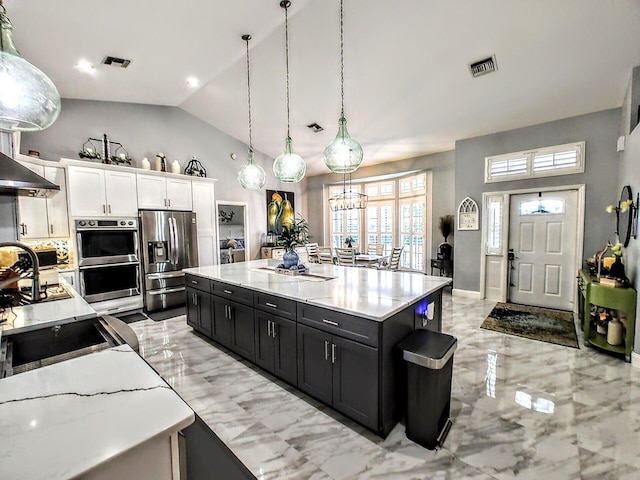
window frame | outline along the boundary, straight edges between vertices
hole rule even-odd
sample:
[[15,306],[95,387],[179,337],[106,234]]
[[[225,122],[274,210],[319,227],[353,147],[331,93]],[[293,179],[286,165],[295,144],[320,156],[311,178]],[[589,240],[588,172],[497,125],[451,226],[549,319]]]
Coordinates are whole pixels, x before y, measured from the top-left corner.
[[[585,165],[585,150],[586,142],[582,141],[510,153],[485,157],[484,183],[495,183],[506,182],[516,180],[578,174],[584,173]],[[555,155],[568,151],[576,151],[576,160],[575,164],[565,167],[558,167],[536,170],[535,167],[535,158],[546,155]],[[498,163],[522,160],[523,158],[525,162],[525,167],[523,173],[517,173],[509,174],[507,169],[507,173],[499,175],[492,175],[492,166]]]

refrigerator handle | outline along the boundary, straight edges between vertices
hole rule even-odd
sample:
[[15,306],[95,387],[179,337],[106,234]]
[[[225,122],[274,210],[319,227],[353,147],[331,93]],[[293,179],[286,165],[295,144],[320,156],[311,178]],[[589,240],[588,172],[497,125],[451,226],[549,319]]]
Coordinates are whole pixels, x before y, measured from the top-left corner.
[[179,247],[178,243],[177,226],[176,221],[174,217],[171,217],[169,221],[171,226],[172,244],[171,252],[172,258],[172,263],[177,266],[178,260],[178,253]]

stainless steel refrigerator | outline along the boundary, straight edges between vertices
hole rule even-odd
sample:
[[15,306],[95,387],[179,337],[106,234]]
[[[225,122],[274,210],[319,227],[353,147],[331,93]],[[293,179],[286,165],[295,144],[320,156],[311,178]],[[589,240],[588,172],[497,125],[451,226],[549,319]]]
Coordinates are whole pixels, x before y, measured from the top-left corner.
[[157,210],[139,210],[141,233],[140,237],[143,269],[144,304],[147,311],[159,310],[186,304],[185,279],[182,269],[198,266],[196,226],[196,213],[188,212]]

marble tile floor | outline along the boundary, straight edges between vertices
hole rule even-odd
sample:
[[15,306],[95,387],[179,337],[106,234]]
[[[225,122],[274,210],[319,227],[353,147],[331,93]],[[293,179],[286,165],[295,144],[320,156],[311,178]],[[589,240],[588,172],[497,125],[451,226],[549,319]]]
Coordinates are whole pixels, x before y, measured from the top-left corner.
[[259,479],[508,479],[640,479],[640,370],[617,358],[584,346],[579,328],[580,350],[483,330],[479,326],[495,304],[444,294],[443,331],[459,338],[454,360],[451,416],[454,423],[442,449],[430,452],[407,439],[402,424],[398,424],[385,440],[224,349],[193,333],[183,316],[160,322],[144,321],[131,324],[140,339],[141,353]]

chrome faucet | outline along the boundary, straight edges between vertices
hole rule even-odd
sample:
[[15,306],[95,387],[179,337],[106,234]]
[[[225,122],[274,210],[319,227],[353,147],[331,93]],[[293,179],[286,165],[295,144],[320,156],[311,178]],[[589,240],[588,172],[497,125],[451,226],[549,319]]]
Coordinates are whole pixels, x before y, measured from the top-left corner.
[[17,242],[0,242],[0,248],[5,247],[17,247],[23,249],[29,256],[31,260],[33,267],[33,274],[31,298],[31,302],[36,302],[40,300],[40,292],[39,269],[39,263],[38,258],[34,250],[28,246],[24,244]]

